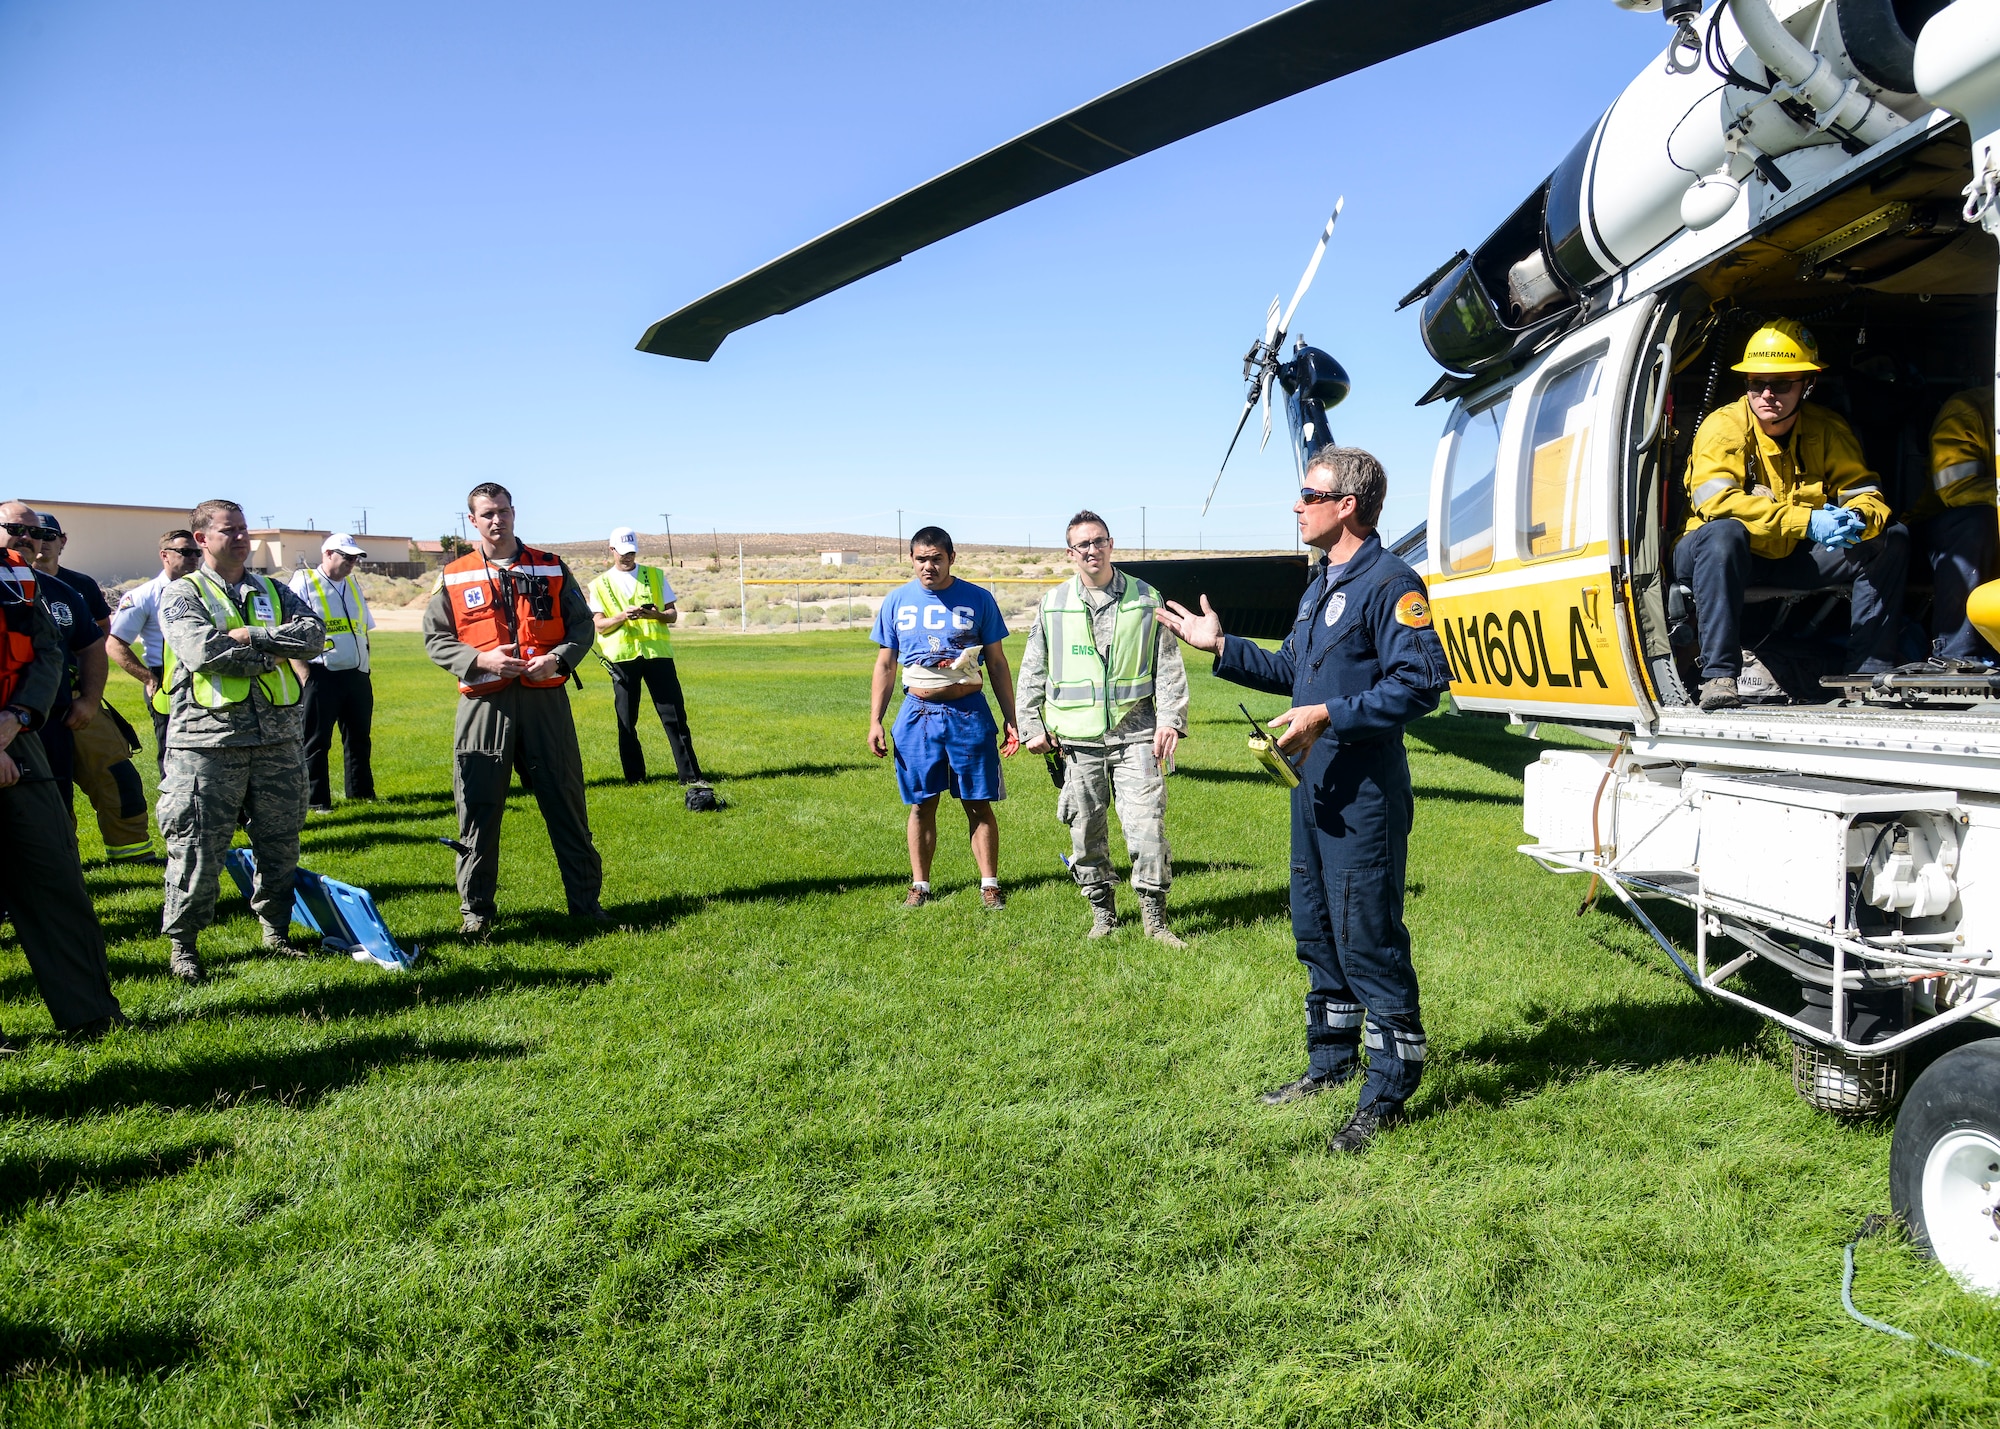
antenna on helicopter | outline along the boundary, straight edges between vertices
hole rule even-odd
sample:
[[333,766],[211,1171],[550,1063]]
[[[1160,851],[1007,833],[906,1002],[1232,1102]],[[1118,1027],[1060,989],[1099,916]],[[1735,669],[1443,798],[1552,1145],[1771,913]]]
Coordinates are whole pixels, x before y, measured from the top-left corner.
[[[1280,312],[1280,299],[1274,295],[1269,307],[1264,332],[1244,356],[1244,379],[1251,384],[1240,418],[1202,509],[1204,517],[1219,486],[1221,477],[1254,407],[1262,406],[1262,433],[1260,451],[1266,447],[1271,433],[1270,393],[1273,381],[1284,382],[1288,395],[1296,392],[1296,384],[1289,379],[1301,355],[1307,352],[1302,337],[1295,345],[1293,363],[1281,362],[1281,349],[1301,301],[1315,278],[1344,205],[1344,196],[1339,198],[1289,303]],[[1344,396],[1345,372],[1340,373]]]

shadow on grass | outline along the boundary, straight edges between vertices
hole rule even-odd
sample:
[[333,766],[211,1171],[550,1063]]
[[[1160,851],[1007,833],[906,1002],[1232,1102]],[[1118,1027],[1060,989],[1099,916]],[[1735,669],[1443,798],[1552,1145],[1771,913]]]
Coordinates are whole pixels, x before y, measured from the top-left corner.
[[[144,960],[115,956],[108,959],[111,978],[115,986],[122,983],[166,980],[168,976],[165,946],[163,941],[157,961]],[[0,1001],[35,1001],[41,998],[40,988],[32,973],[23,971],[0,977]],[[107,942],[119,941],[107,931]]]
[[1449,1099],[1495,1105],[1569,1079],[1579,1072],[1612,1068],[1642,1069],[1663,1064],[1754,1051],[1762,1028],[1761,1019],[1734,1007],[1692,996],[1670,1002],[1618,1002],[1546,1015],[1531,1007],[1526,1014],[1540,1025],[1523,1034],[1490,1034],[1457,1049],[1434,1070],[1436,1087]]
[[1272,783],[1271,777],[1260,769],[1214,768],[1195,767],[1183,765],[1177,768],[1171,779],[1185,779],[1199,783],[1239,783],[1268,784]]
[[253,1101],[275,1101],[293,1109],[311,1106],[332,1092],[365,1080],[379,1069],[419,1062],[467,1062],[507,1059],[525,1055],[533,1049],[520,1043],[499,1043],[466,1038],[421,1039],[407,1034],[384,1034],[334,1042],[319,1048],[268,1052],[238,1052],[192,1057],[171,1064],[118,1062],[95,1065],[84,1076],[53,1086],[20,1086],[0,1092],[0,1115],[62,1120],[141,1107],[168,1110],[219,1110]]
[[62,1199],[82,1189],[110,1190],[124,1185],[175,1176],[207,1160],[229,1154],[234,1148],[227,1142],[204,1141],[144,1152],[133,1152],[88,1158],[68,1156],[47,1157],[21,1153],[0,1158],[0,1216],[7,1216],[29,1205]]
[[409,975],[319,986],[205,1003],[197,1008],[169,1010],[137,1019],[146,1027],[247,1016],[297,1017],[304,1015],[327,1019],[388,1016],[422,1007],[550,988],[573,991],[604,985],[613,979],[609,969],[487,969],[468,967],[427,969],[423,966]]
[[67,1332],[54,1326],[0,1312],[0,1381],[24,1380],[48,1371],[90,1374],[159,1374],[186,1363],[197,1355],[201,1345],[193,1329],[185,1325],[128,1323],[96,1331]]
[[444,850],[437,833],[391,828],[320,829],[309,824],[301,839],[302,861],[308,861],[316,853],[327,851],[364,851],[390,845],[434,846]]
[[1516,782],[1521,782],[1526,766],[1538,760],[1545,745],[1508,732],[1499,721],[1467,718],[1462,716],[1432,716],[1417,722],[1408,728],[1417,742],[1435,752],[1468,760]]

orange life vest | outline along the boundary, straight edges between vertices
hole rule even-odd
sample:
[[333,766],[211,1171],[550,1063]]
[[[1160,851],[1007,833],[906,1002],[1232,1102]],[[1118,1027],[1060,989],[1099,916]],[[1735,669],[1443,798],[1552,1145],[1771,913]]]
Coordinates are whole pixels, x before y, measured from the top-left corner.
[[[483,652],[512,644],[519,659],[533,659],[562,643],[568,631],[560,613],[564,589],[563,567],[554,555],[520,544],[512,568],[494,566],[477,550],[445,566],[442,578],[456,633],[461,641]],[[488,677],[475,669],[459,684],[462,695],[491,695],[517,682],[513,677]],[[564,684],[568,676],[559,673],[543,679],[519,679],[527,688],[555,688]],[[546,586],[546,599],[537,598],[537,591]]]
[[34,643],[24,611],[36,600],[38,589],[33,568],[13,550],[0,549],[0,618],[4,618],[4,634],[0,634],[0,708],[10,704],[35,660]]

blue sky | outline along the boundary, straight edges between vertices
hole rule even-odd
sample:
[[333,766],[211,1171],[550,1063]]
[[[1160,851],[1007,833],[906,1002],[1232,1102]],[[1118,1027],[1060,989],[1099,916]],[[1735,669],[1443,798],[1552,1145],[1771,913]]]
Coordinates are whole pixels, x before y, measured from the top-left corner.
[[635,353],[646,324],[793,245],[1057,113],[1273,12],[1270,0],[1019,0],[1006,8],[927,4],[440,3],[282,5],[246,0],[0,0],[0,458],[10,495],[173,504],[224,494],[277,519],[438,535],[476,480],[508,483],[531,539],[586,539],[623,525],[876,533],[940,519],[962,539],[1050,544],[1076,504],[1104,510],[1126,547],[1137,546],[1142,503],[1150,545],[1287,545],[1291,459],[1246,437],[1207,521],[1196,516],[1242,397],[1238,362],[1274,292],[1288,295],[1337,194],[1348,209],[1295,327],[1344,361],[1356,383],[1335,430],[1389,464],[1391,532],[1417,522],[1442,409],[1411,406],[1436,373],[1397,297],[1454,250],[1484,237],[1661,47],[1666,27],[1598,0],[1557,3],[1258,112],[945,241],[862,283],[732,337],[706,366]]

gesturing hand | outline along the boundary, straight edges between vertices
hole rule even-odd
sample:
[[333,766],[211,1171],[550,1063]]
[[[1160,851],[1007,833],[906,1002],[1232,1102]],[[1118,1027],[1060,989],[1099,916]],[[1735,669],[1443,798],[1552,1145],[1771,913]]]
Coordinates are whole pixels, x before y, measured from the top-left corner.
[[1199,596],[1202,611],[1198,614],[1170,600],[1157,614],[1157,619],[1185,643],[1195,648],[1219,655],[1224,650],[1224,637],[1219,616],[1214,612],[1206,595]]

